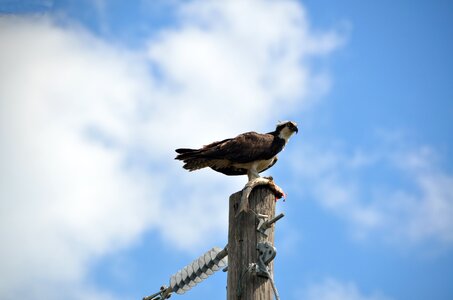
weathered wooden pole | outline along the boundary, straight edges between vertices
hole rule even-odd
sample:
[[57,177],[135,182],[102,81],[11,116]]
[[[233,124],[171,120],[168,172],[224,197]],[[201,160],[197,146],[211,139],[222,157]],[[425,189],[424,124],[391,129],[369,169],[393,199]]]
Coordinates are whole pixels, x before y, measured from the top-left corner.
[[[270,279],[258,276],[251,271],[250,265],[258,262],[257,243],[267,241],[274,245],[274,227],[267,231],[268,237],[257,231],[259,220],[256,214],[266,215],[273,219],[275,212],[276,198],[273,191],[267,186],[259,186],[254,188],[249,197],[249,205],[250,211],[236,216],[241,199],[242,192],[238,192],[231,195],[229,201],[229,220],[228,243],[228,261],[227,300],[269,300],[274,299],[274,295]],[[273,261],[269,265],[270,276],[273,276]]]

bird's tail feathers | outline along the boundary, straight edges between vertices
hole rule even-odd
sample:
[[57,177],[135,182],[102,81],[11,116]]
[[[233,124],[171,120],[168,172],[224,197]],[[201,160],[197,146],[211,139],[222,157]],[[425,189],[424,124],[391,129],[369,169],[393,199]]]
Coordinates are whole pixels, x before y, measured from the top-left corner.
[[188,153],[193,152],[198,150],[187,148],[178,148],[180,149],[176,149],[175,151],[180,154]]
[[210,166],[210,161],[212,160],[208,157],[204,157],[205,152],[204,149],[197,149],[181,148],[175,150],[178,154],[175,159],[180,160],[184,162],[183,168],[187,170],[192,171],[204,168]]
[[209,161],[208,159],[196,158],[190,158],[185,160],[184,159],[184,163],[183,168],[190,171],[193,171],[204,168],[209,166]]
[[175,159],[184,161],[188,159],[193,158],[200,154],[200,150],[195,149],[183,148],[182,148],[174,150],[179,154],[175,157]]

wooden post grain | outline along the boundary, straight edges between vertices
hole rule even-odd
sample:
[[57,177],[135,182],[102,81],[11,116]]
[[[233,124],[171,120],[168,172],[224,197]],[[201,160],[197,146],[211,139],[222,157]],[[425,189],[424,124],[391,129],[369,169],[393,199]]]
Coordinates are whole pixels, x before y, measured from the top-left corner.
[[[255,275],[247,271],[251,263],[257,263],[258,255],[256,248],[257,242],[268,241],[274,245],[274,228],[269,229],[268,238],[256,231],[259,221],[254,212],[242,213],[236,217],[236,213],[239,207],[242,192],[238,192],[231,195],[229,201],[229,220],[228,243],[228,261],[227,300],[269,300],[274,299],[273,291],[270,280]],[[259,186],[254,189],[249,197],[249,205],[250,209],[259,214],[269,215],[272,218],[275,214],[275,194],[266,186]],[[271,275],[273,278],[273,261],[269,265]]]

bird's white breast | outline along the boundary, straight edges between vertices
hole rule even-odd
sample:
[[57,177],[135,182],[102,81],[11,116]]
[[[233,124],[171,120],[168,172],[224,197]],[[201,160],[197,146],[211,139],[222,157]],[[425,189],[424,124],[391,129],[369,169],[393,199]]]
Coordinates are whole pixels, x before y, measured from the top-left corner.
[[274,158],[273,158],[266,160],[262,160],[255,162],[256,166],[257,167],[255,167],[258,172],[260,172],[267,168],[272,162]]
[[255,161],[247,163],[235,163],[234,166],[238,168],[241,168],[249,170],[252,169],[257,171],[260,172],[265,169],[272,163],[274,158],[270,158],[272,159]]

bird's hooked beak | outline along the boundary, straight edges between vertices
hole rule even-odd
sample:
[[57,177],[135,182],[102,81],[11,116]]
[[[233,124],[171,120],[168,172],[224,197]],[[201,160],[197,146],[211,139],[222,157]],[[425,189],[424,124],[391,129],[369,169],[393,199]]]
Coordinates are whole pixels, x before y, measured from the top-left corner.
[[297,135],[298,131],[298,128],[296,126],[294,131]]

